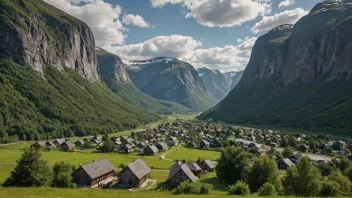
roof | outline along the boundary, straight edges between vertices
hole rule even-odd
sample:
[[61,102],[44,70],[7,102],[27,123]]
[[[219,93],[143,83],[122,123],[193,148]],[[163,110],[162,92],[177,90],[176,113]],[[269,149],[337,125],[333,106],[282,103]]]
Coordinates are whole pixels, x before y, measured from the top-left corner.
[[139,179],[140,179],[146,175],[149,174],[151,170],[150,167],[148,167],[144,161],[140,159],[139,159],[135,161],[127,165],[127,166],[135,176]]
[[211,169],[215,168],[215,164],[210,160],[204,160],[204,163],[208,165],[207,166]]
[[65,142],[67,141],[65,139],[57,139],[53,141],[59,142],[57,143],[61,145],[64,141]]
[[163,148],[168,148],[167,144],[165,142],[159,141],[158,144]]
[[199,166],[198,164],[194,163],[187,163],[188,168],[192,171],[201,171],[202,170]]
[[74,142],[78,144],[79,143],[83,145],[85,142],[84,140],[76,140],[78,141]]
[[289,166],[293,166],[294,164],[290,159],[286,158],[282,159],[285,164]]
[[65,142],[61,144],[65,144],[70,148],[75,147],[75,144],[71,142]]
[[159,150],[153,145],[147,146],[151,149],[149,150],[152,150],[153,153],[157,153]]
[[198,178],[194,176],[194,175],[190,169],[186,164],[182,164],[182,162],[177,162],[171,167],[169,175],[168,180],[172,179],[176,174],[178,172],[181,170],[185,173],[188,178],[193,182],[195,182],[199,179]]
[[106,174],[115,170],[115,167],[113,166],[109,160],[105,159],[98,161],[79,167],[81,168],[87,173],[92,180]]

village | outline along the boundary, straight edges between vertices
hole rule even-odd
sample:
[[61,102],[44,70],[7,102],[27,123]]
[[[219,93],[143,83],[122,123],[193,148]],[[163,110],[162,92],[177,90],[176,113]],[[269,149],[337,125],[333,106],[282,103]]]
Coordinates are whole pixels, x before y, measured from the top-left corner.
[[[123,154],[136,153],[141,156],[155,156],[163,152],[163,155],[159,155],[159,160],[170,160],[165,158],[165,154],[174,150],[185,147],[199,150],[200,153],[205,150],[220,151],[225,147],[230,146],[239,146],[249,153],[253,154],[252,163],[259,156],[266,155],[275,160],[279,170],[284,170],[291,166],[295,166],[302,156],[307,156],[312,164],[317,167],[320,163],[331,163],[334,157],[347,155],[349,150],[347,149],[349,145],[342,141],[331,141],[329,137],[324,135],[319,135],[309,136],[302,134],[287,134],[276,132],[272,130],[265,130],[238,128],[221,124],[204,123],[199,121],[179,119],[171,123],[160,124],[155,128],[137,132],[132,132],[130,136],[110,137],[106,134],[101,138],[97,135],[92,137],[88,137],[72,141],[68,139],[57,139],[52,141],[40,142],[35,142],[32,147],[42,151],[55,150],[65,152],[73,152],[93,148],[100,149],[109,143],[113,145],[112,152],[119,154]],[[81,165],[72,173],[72,177],[77,187],[89,187],[93,188],[98,187],[113,186],[119,188],[138,189],[156,182],[150,175],[152,168],[142,159],[134,158],[128,165],[121,165],[117,168],[117,164],[112,164],[108,159],[103,159],[87,164]],[[183,159],[172,160],[174,164],[169,169],[169,174],[166,181],[161,181],[166,187],[171,189],[179,186],[181,182],[188,181],[195,184],[201,178],[215,171],[217,160],[201,159],[197,156],[193,156],[194,160],[187,161]]]

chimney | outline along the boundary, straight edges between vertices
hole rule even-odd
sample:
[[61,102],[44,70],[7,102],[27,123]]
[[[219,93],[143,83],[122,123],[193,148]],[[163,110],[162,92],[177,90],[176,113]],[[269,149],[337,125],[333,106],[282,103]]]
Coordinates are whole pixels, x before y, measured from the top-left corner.
[[186,160],[184,160],[186,159],[182,160],[182,164],[186,164]]

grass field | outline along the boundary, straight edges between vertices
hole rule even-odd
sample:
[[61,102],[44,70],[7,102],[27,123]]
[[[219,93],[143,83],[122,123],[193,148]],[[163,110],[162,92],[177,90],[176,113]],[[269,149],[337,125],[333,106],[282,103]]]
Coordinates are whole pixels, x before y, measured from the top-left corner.
[[208,150],[193,149],[191,148],[182,147],[176,151],[170,153],[165,156],[168,159],[179,160],[181,160],[185,159],[187,161],[195,161],[199,158],[198,157],[201,159],[207,159],[216,161],[219,157],[220,159],[220,151]]

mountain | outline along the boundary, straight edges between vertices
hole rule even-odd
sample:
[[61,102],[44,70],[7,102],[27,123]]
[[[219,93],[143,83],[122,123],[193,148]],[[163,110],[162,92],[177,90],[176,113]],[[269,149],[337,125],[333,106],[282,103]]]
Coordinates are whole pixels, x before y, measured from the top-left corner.
[[231,88],[231,90],[236,87],[239,82],[241,79],[243,75],[244,71],[238,71],[240,72],[236,72],[234,76],[232,77],[232,81],[230,86]]
[[163,114],[178,113],[183,113],[192,112],[192,110],[188,108],[177,103],[159,100],[156,99],[146,94],[141,91],[135,86],[130,78],[128,73],[125,68],[126,66],[120,58],[116,55],[110,53],[106,51],[101,48],[96,47],[97,56],[98,62],[98,66],[102,79],[108,87],[111,90],[128,102],[134,105],[149,111],[155,112]]
[[193,66],[185,62],[183,62],[174,58],[161,57],[142,61],[126,61],[128,71],[131,79],[136,86],[145,93],[157,99],[176,102],[189,108],[197,112],[201,112],[209,109],[216,104],[216,100],[206,88],[198,73]]
[[157,120],[158,116],[135,107],[128,103],[112,92],[101,82],[97,66],[94,37],[88,26],[77,19],[40,0],[1,0],[0,5],[0,89],[0,141],[5,142],[23,140],[34,140],[67,137],[75,135],[87,135],[131,129],[139,125]]
[[229,80],[230,79],[232,80],[232,78],[225,78],[227,77],[218,70],[213,70],[206,68],[200,68],[198,69],[197,70],[199,74],[199,75],[203,81],[205,86],[216,99],[220,101],[225,98],[230,91],[231,90],[230,85],[231,84]]
[[352,128],[352,64],[352,33],[352,0],[346,0],[342,1],[325,1],[316,5],[307,16],[303,17],[294,25],[283,25],[273,29],[268,33],[260,37],[256,42],[248,65],[239,83],[222,102],[209,111],[201,115],[200,119],[207,119],[220,120],[232,123],[264,125],[274,125],[296,127],[332,132],[348,134]]

